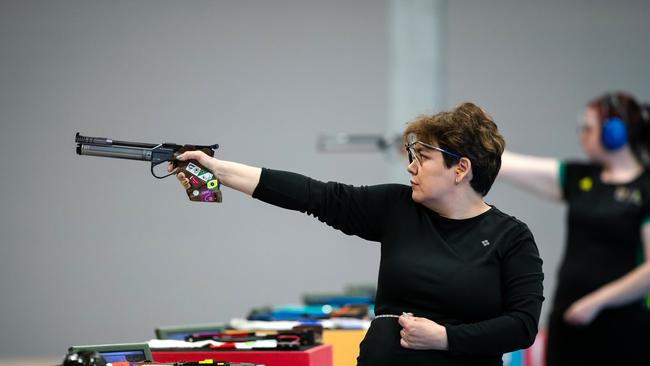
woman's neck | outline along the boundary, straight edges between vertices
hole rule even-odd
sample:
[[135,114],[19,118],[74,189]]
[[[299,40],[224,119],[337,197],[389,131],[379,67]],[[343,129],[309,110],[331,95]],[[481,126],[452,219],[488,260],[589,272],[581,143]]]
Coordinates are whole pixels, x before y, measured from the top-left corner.
[[608,154],[606,158],[603,162],[604,167],[601,176],[601,180],[606,183],[625,183],[633,180],[643,172],[644,168],[631,151],[629,147],[626,146],[625,148],[617,152]]
[[472,192],[467,192],[457,191],[457,194],[452,194],[448,195],[443,199],[437,201],[433,201],[422,203],[427,207],[437,213],[441,216],[447,218],[460,220],[475,217],[489,210],[491,207],[484,202],[483,197],[470,188]]

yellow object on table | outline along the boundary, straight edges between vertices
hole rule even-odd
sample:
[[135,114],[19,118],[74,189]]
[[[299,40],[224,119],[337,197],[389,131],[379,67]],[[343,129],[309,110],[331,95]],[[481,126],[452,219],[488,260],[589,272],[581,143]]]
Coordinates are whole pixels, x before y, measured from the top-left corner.
[[367,331],[363,329],[359,330],[337,329],[323,329],[323,344],[329,344],[333,346],[333,366],[355,366],[359,350],[359,346]]

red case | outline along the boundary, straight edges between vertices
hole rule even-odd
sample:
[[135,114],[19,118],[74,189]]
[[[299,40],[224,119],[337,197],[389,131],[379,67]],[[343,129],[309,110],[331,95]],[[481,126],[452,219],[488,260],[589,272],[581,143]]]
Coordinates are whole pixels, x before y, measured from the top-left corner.
[[196,362],[208,359],[213,359],[217,361],[238,362],[245,362],[261,364],[268,366],[332,366],[332,345],[319,345],[302,351],[250,350],[236,350],[232,351],[216,350],[152,350],[153,362]]

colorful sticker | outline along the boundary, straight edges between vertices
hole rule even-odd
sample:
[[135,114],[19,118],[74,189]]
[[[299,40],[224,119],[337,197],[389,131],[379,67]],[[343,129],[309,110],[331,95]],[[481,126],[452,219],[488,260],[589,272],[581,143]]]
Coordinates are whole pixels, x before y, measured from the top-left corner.
[[213,174],[204,170],[202,170],[197,174],[198,178],[199,178],[204,181],[207,182],[210,180],[214,177]]
[[196,176],[198,176],[201,171],[200,167],[199,167],[191,162],[190,161],[186,167],[186,170]]
[[195,195],[195,197],[199,195],[199,191],[198,190],[194,190],[192,193],[194,197]]
[[206,190],[201,192],[201,200],[205,202],[211,202],[215,201],[215,198],[212,191]]
[[189,179],[190,182],[195,188],[200,186],[201,182],[195,176],[191,176]]
[[218,188],[219,183],[218,180],[214,179],[207,182],[207,188],[210,190],[217,190]]

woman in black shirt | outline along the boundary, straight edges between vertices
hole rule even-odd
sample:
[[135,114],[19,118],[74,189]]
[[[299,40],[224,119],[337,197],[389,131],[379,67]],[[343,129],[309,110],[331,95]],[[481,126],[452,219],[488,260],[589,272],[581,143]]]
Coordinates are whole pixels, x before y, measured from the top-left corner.
[[640,106],[632,96],[620,92],[602,96],[590,102],[585,110],[580,131],[580,142],[589,162],[566,162],[505,152],[501,176],[547,198],[566,201],[568,205],[566,250],[558,275],[558,281],[548,326],[547,362],[549,366],[562,365],[595,365],[650,364],[650,353],[646,350],[650,342],[650,303],[646,295],[650,292],[650,173],[647,168],[650,156],[650,119],[647,106]]
[[[333,182],[324,183],[295,173],[258,168],[211,158],[199,152],[185,152],[179,160],[195,159],[214,173],[223,184],[274,205],[306,213],[345,233],[380,243],[381,255],[375,311],[377,315],[360,346],[358,365],[501,365],[501,354],[529,346],[535,339],[542,300],[542,263],[532,235],[525,224],[485,203],[484,199],[498,172],[505,143],[492,119],[474,104],[466,103],[449,112],[422,116],[408,125],[404,134],[409,161],[410,185],[388,184],[356,187]],[[178,178],[187,189],[189,172],[177,172]]]

